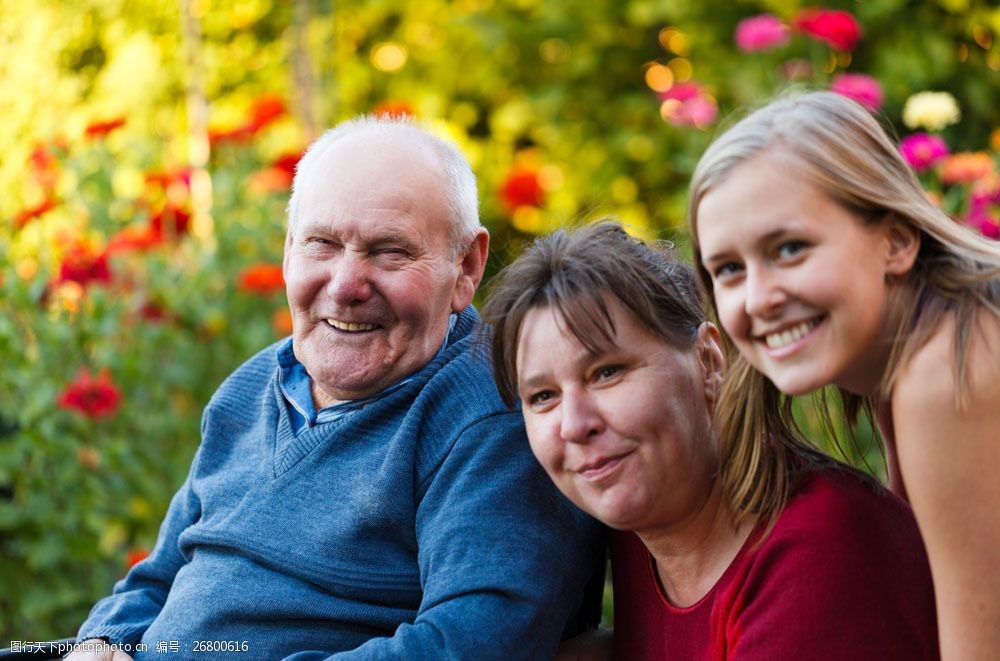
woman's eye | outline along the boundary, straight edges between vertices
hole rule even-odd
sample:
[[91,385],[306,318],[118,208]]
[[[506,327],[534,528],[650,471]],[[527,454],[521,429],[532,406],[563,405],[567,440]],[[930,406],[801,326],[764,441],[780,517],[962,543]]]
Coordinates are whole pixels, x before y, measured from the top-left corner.
[[787,259],[792,258],[799,254],[802,250],[806,248],[806,243],[802,241],[788,241],[778,246],[777,252],[779,259]]
[[622,367],[619,365],[608,365],[598,368],[594,373],[594,378],[597,380],[604,380],[612,378],[622,371]]
[[738,274],[742,271],[741,265],[736,262],[727,262],[716,266],[712,274],[716,280],[723,280],[734,276]]
[[553,398],[554,394],[550,391],[540,391],[530,395],[528,399],[528,403],[533,406],[543,404]]

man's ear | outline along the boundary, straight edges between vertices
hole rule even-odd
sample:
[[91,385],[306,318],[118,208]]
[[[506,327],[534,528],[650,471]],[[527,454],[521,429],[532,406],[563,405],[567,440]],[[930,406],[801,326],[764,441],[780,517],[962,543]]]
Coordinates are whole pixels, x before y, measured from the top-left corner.
[[696,344],[697,357],[701,371],[705,397],[713,407],[720,393],[725,371],[725,358],[722,348],[720,331],[713,323],[705,321],[699,326]]
[[451,308],[453,312],[460,312],[471,304],[476,290],[483,276],[489,249],[489,234],[485,228],[478,228],[475,233],[470,245],[459,263],[459,273],[454,290]]
[[911,225],[895,218],[890,216],[887,228],[886,275],[901,276],[906,274],[912,269],[919,251],[921,243],[920,232]]

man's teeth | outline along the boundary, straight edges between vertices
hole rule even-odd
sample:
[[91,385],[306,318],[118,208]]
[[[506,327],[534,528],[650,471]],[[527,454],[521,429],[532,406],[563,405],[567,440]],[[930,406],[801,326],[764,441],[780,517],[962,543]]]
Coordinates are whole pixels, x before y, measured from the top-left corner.
[[814,321],[806,321],[779,333],[769,334],[765,336],[765,340],[767,347],[775,349],[780,348],[792,343],[802,338],[818,323]]
[[326,319],[327,323],[331,326],[339,330],[349,332],[356,332],[372,330],[376,328],[377,324],[365,323],[360,323],[344,322],[333,319]]

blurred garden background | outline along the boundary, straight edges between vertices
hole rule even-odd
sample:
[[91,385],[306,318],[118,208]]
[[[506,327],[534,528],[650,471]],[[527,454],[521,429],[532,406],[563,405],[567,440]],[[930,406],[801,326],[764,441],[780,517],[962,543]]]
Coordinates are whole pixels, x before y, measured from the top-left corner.
[[[93,602],[152,547],[159,522],[198,445],[200,410],[222,379],[249,355],[290,332],[280,269],[286,199],[296,161],[307,143],[326,127],[359,113],[409,114],[431,123],[462,146],[479,177],[482,217],[493,238],[489,277],[537,233],[607,215],[619,217],[639,236],[674,240],[687,251],[684,223],[686,183],[697,158],[727,117],[790,86],[833,89],[858,99],[890,125],[930,194],[957,219],[992,238],[1000,237],[1000,182],[996,166],[1000,140],[1000,9],[985,0],[873,0],[811,4],[790,0],[420,0],[0,0],[0,460],[0,642],[71,636]],[[877,472],[877,452],[866,457]]]

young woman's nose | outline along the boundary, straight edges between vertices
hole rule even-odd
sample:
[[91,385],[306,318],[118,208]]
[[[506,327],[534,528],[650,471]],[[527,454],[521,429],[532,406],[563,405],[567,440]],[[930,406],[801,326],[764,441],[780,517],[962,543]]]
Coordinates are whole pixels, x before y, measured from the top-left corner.
[[786,301],[786,296],[783,288],[774,273],[769,268],[748,268],[745,283],[745,312],[752,317],[767,318],[776,313]]

